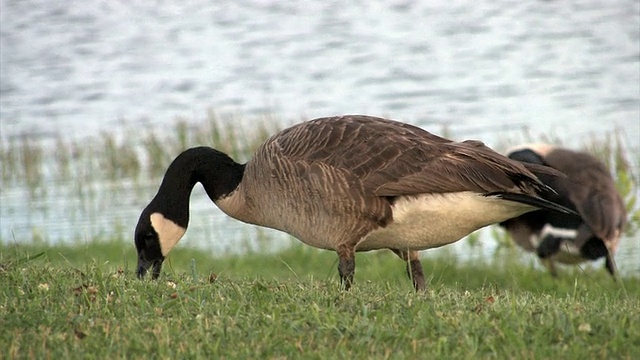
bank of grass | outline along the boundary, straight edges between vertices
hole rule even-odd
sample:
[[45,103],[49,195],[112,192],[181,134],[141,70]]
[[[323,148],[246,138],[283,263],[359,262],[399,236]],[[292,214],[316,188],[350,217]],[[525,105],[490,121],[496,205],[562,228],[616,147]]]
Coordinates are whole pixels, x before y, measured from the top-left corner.
[[298,245],[274,254],[252,253],[240,256],[215,257],[203,251],[184,248],[175,249],[159,281],[141,280],[134,278],[135,252],[130,242],[104,241],[72,246],[0,245],[0,358],[390,358],[619,358],[638,359],[640,348],[640,278],[624,278],[614,283],[603,270],[564,269],[561,278],[553,281],[545,271],[515,260],[507,254],[474,263],[459,263],[452,257],[422,259],[429,279],[429,291],[416,295],[405,276],[402,262],[391,253],[383,251],[357,255],[356,285],[348,292],[339,291],[335,254]]

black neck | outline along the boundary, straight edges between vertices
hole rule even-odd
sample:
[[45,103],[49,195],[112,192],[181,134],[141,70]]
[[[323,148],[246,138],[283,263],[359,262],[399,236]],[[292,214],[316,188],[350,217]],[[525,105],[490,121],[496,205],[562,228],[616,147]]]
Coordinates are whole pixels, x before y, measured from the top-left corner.
[[238,185],[242,179],[245,166],[237,163],[224,153],[208,147],[195,147],[184,151],[169,165],[157,194],[147,208],[150,214],[154,212],[159,212],[179,225],[186,228],[189,220],[189,201],[192,190],[196,183],[200,182],[211,200],[215,201],[232,192]]

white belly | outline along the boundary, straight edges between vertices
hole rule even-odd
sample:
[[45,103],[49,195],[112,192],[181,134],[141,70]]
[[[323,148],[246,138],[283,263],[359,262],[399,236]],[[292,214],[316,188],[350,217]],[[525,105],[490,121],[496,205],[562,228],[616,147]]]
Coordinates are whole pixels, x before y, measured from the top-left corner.
[[461,192],[444,194],[427,194],[414,197],[404,197],[397,199],[393,206],[393,222],[386,227],[374,231],[370,233],[358,243],[357,250],[371,250],[384,248],[418,250],[422,250],[442,246],[456,241],[476,230],[488,225],[506,220],[536,209],[532,206],[512,201],[508,201],[494,197],[486,197],[473,192]]

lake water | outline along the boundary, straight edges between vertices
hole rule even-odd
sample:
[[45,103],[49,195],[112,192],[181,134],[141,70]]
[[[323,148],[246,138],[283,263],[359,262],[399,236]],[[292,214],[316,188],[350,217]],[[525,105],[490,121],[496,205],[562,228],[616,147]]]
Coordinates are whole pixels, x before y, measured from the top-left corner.
[[[492,146],[521,137],[525,128],[531,135],[551,134],[571,146],[580,146],[587,138],[620,129],[631,152],[640,152],[640,0],[543,1],[539,0],[455,1],[290,2],[272,1],[115,1],[55,2],[40,0],[0,0],[0,138],[9,139],[28,133],[45,140],[57,137],[91,140],[102,132],[169,130],[178,116],[200,121],[207,109],[246,116],[275,114],[293,123],[299,119],[350,113],[367,113],[407,121],[439,133],[445,126],[453,139],[477,138]],[[126,235],[133,230],[142,200],[153,196],[155,182],[150,179],[148,191],[136,197],[127,192],[101,196],[99,189],[110,184],[95,184],[97,194],[88,206],[74,196],[73,186],[57,188],[47,198],[32,200],[18,187],[1,189],[0,236],[3,241],[29,239],[37,232],[50,242],[111,232],[115,223]],[[206,245],[204,238],[222,238],[217,249],[234,249],[233,240],[255,236],[255,229],[226,219],[196,190],[193,206],[197,214],[187,236],[191,244]],[[620,258],[640,274],[638,239],[625,239]]]

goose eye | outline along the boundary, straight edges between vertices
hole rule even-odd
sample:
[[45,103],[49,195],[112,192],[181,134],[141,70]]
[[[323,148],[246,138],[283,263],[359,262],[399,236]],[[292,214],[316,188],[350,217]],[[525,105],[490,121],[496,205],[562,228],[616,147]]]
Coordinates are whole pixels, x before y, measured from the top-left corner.
[[151,232],[147,232],[144,237],[145,243],[147,246],[150,246],[154,244],[155,242],[155,234]]

